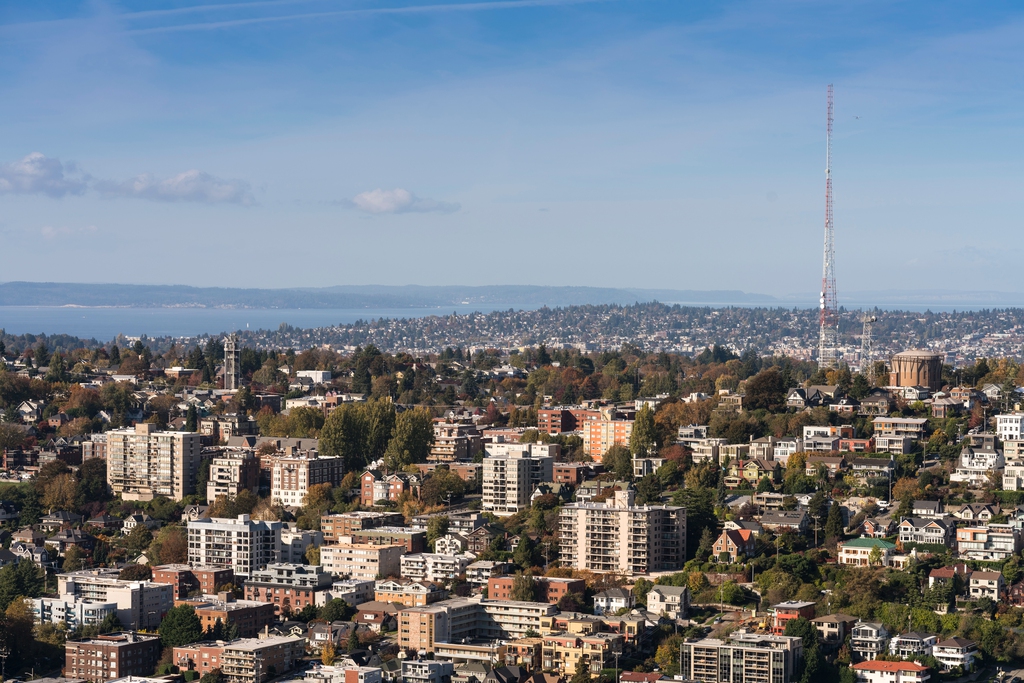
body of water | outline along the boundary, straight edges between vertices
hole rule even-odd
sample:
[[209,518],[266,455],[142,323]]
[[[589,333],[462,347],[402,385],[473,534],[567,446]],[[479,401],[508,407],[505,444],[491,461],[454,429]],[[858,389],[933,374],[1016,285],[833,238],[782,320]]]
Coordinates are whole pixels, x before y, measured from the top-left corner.
[[[277,329],[283,322],[298,328],[321,327],[379,318],[407,318],[479,311],[508,310],[509,306],[454,305],[436,308],[360,309],[255,309],[60,307],[0,306],[0,328],[11,334],[67,334],[83,338],[93,338],[104,342],[114,339],[117,335],[157,337],[170,336],[178,337],[221,333],[249,329]],[[518,310],[535,306],[517,306]]]

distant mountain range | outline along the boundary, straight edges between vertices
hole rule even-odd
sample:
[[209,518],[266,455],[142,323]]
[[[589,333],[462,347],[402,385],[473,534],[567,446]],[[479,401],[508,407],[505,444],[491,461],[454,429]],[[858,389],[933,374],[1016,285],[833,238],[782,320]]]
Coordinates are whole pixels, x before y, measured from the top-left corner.
[[260,289],[197,287],[179,285],[142,285],[9,282],[0,284],[0,306],[52,306],[185,307],[284,309],[308,308],[333,309],[425,308],[451,305],[522,306],[555,306],[617,304],[657,301],[672,303],[723,305],[770,305],[779,302],[774,297],[731,290],[710,291],[504,285],[492,286],[395,286],[373,285],[318,288]]
[[[199,287],[180,285],[147,285],[9,282],[0,284],[0,306],[59,306],[155,308],[178,307],[275,309],[408,309],[469,305],[492,308],[506,306],[511,308],[617,304],[623,305],[656,301],[673,305],[817,307],[815,294],[776,296],[733,290],[693,290],[512,285],[474,286],[429,286],[345,285],[322,288],[298,288],[276,289]],[[908,306],[918,309],[926,306],[975,308],[1024,306],[1024,294],[1011,292],[948,290],[884,290],[840,292],[840,305],[848,309]]]

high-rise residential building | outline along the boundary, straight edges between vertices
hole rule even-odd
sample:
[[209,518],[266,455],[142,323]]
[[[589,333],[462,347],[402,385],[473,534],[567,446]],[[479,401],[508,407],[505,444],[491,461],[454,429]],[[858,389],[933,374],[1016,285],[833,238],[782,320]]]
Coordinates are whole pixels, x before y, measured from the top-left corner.
[[151,500],[159,494],[177,501],[194,492],[201,447],[199,434],[187,432],[158,431],[153,424],[141,423],[132,428],[107,431],[107,482],[115,495],[119,495],[125,500]]
[[231,568],[236,576],[250,577],[254,571],[259,570],[276,561],[280,552],[282,522],[255,521],[244,514],[234,518],[205,518],[188,522],[188,560],[190,564],[216,568]]
[[617,419],[615,414],[608,416],[602,414],[602,419],[586,422],[581,427],[584,448],[584,452],[600,463],[603,456],[612,446],[617,445],[628,447],[634,423],[632,419]]
[[538,484],[552,481],[552,468],[554,458],[550,455],[533,454],[533,447],[542,444],[517,444],[515,448],[504,449],[483,459],[482,502],[483,510],[501,516],[513,515],[530,505],[530,497]]
[[289,506],[299,507],[304,505],[304,500],[309,487],[314,485],[327,483],[333,486],[339,486],[345,474],[344,459],[340,457],[309,457],[304,455],[273,458],[271,480],[271,497],[274,502]]
[[607,501],[598,503],[574,503],[563,506],[559,515],[560,555],[562,565],[582,570],[631,574],[644,574],[660,571],[678,571],[686,562],[686,508],[675,506],[634,505],[634,491],[616,491]]
[[79,601],[96,604],[115,603],[118,618],[124,628],[155,630],[169,610],[173,607],[174,594],[172,586],[148,581],[120,580],[118,569],[91,569],[57,574],[58,593],[65,602]]
[[240,491],[245,490],[255,492],[259,485],[260,461],[251,451],[239,450],[213,458],[210,465],[206,494],[207,503],[213,504],[219,496],[236,497]]
[[65,647],[65,672],[69,678],[86,680],[97,683],[134,676],[144,677],[152,675],[161,653],[160,639],[158,635],[129,632],[121,632],[68,641]]
[[708,638],[682,643],[680,658],[683,678],[704,683],[731,683],[735,681],[757,681],[765,683],[790,683],[803,655],[803,643],[801,637],[735,632],[726,639]]
[[225,338],[224,347],[224,389],[229,390],[236,390],[240,388],[240,351],[238,347],[238,342],[236,334],[232,334]]

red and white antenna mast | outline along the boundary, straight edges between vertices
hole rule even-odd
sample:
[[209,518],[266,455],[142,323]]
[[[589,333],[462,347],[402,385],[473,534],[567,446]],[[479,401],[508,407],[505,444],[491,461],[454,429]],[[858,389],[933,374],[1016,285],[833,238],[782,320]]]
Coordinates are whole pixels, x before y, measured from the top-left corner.
[[820,329],[818,363],[820,368],[833,368],[837,366],[839,358],[838,339],[838,327],[839,317],[835,284],[834,251],[833,197],[831,171],[833,114],[834,110],[833,97],[833,87],[830,83],[828,87],[827,108],[826,196],[823,270],[820,300]]

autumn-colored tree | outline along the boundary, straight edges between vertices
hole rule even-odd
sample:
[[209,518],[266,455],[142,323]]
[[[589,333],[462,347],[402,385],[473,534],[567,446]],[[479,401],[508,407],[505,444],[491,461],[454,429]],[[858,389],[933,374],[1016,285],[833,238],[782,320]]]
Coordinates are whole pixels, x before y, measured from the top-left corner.
[[322,663],[326,666],[332,666],[336,657],[336,652],[333,637],[329,637],[322,647],[321,658]]
[[59,510],[69,511],[75,508],[78,491],[77,481],[73,475],[65,473],[55,477],[44,487],[43,506],[50,511]]

